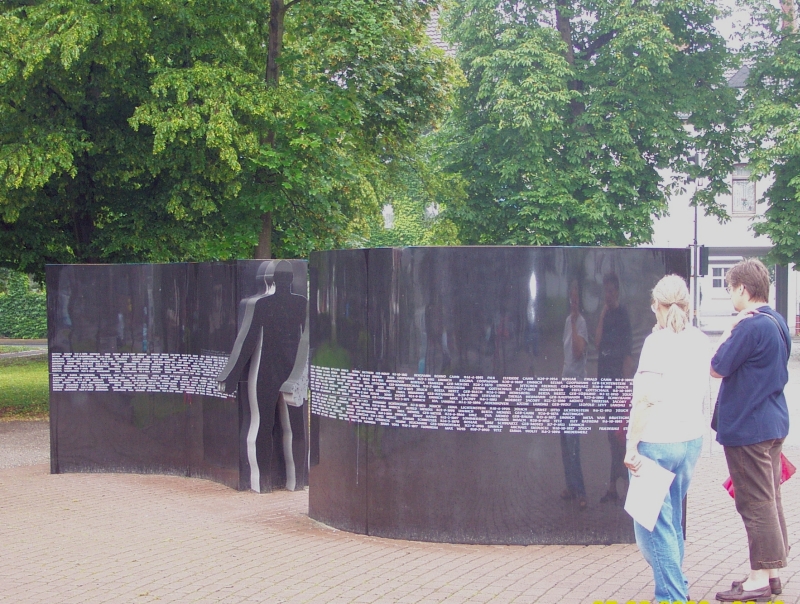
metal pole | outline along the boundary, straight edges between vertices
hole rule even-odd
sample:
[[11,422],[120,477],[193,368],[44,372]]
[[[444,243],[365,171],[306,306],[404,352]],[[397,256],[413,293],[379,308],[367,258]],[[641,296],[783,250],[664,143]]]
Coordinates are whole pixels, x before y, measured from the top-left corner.
[[698,245],[698,208],[695,204],[694,213],[694,225],[693,254],[693,278],[694,282],[693,287],[693,316],[692,323],[694,327],[698,327],[698,274],[699,270]]

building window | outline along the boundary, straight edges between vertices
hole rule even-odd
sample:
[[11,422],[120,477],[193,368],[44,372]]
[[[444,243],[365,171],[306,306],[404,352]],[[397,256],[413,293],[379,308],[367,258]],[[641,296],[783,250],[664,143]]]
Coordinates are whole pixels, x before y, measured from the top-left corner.
[[739,164],[734,167],[732,186],[732,213],[751,215],[755,214],[756,208],[756,200],[755,183],[749,180],[751,173],[749,167],[744,164]]
[[385,204],[382,210],[382,214],[384,221],[384,228],[388,230],[393,229],[394,225],[395,215],[393,206],[390,204]]
[[727,267],[713,267],[712,270],[712,286],[714,289],[725,288],[726,284],[725,276],[730,269]]

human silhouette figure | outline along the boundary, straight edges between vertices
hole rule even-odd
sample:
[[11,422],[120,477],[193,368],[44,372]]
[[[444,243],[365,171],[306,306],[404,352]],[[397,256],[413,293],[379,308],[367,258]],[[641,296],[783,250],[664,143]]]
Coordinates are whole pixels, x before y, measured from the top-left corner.
[[[298,353],[306,322],[306,297],[291,293],[293,274],[290,262],[272,260],[260,264],[256,279],[265,285],[264,292],[245,299],[244,318],[226,366],[217,378],[221,390],[233,394],[247,367],[248,395],[251,419],[247,437],[247,448],[251,489],[258,492],[271,490],[270,478],[273,459],[273,432],[279,400],[283,398],[282,389],[291,400],[292,385],[287,386],[290,376],[299,374],[294,369],[298,362],[304,365],[307,358],[307,347],[304,355]],[[294,465],[291,446],[291,427],[285,401],[281,400],[280,416],[284,437],[284,452],[287,468],[287,488],[294,490]]]

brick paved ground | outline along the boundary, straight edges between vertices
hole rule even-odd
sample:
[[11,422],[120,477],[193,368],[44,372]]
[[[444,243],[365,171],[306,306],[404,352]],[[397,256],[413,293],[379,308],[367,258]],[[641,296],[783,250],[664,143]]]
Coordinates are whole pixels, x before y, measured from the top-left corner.
[[[307,492],[278,492],[268,495],[238,492],[208,481],[169,476],[102,474],[50,475],[46,464],[0,468],[0,601],[17,603],[194,602],[492,602],[590,603],[599,599],[646,600],[652,597],[651,573],[634,545],[596,546],[466,546],[397,541],[354,535],[328,528],[307,518]],[[747,573],[744,532],[729,495],[719,485],[727,474],[722,456],[712,455],[700,459],[691,492],[686,563],[693,598],[712,600],[714,593]],[[800,538],[800,479],[787,482],[784,492],[792,544]],[[783,574],[783,602],[800,602],[800,578],[796,561],[792,560]],[[791,448],[788,455],[800,461],[800,449]],[[46,423],[39,432],[46,437]]]

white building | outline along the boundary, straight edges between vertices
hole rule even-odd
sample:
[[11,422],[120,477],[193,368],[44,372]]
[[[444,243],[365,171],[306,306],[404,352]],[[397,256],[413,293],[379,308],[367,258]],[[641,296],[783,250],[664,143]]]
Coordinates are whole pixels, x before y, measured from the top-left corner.
[[[653,245],[657,247],[680,248],[692,248],[696,238],[697,244],[708,249],[708,275],[692,278],[691,286],[693,298],[697,303],[698,326],[709,332],[722,331],[733,311],[728,294],[725,289],[725,275],[729,268],[744,257],[765,257],[773,246],[768,237],[756,235],[751,228],[754,221],[765,212],[765,205],[755,203],[770,184],[766,179],[755,183],[748,180],[749,172],[746,165],[737,165],[731,177],[732,194],[717,199],[725,207],[730,217],[729,222],[721,223],[716,217],[704,215],[704,211],[690,206],[692,190],[671,198],[669,204],[669,216],[656,220],[654,224]],[[800,274],[785,267],[770,267],[774,279],[785,279],[787,304],[784,313],[793,332],[800,314],[797,297]],[[771,289],[770,303],[780,311],[782,306],[775,298],[775,284]]]
[[[657,247],[683,248],[697,245],[707,247],[709,254],[708,275],[692,278],[691,286],[693,298],[697,303],[697,325],[708,332],[722,331],[733,311],[725,286],[725,275],[729,268],[744,257],[765,257],[773,246],[768,237],[755,235],[751,227],[764,213],[767,205],[757,203],[771,183],[771,178],[753,182],[749,180],[750,173],[747,164],[737,164],[730,176],[731,194],[716,199],[727,210],[730,220],[721,224],[716,217],[705,216],[702,208],[697,209],[689,205],[695,186],[702,186],[702,181],[691,185],[683,194],[672,197],[669,202],[669,216],[655,220],[653,245]],[[773,278],[770,302],[786,319],[793,333],[800,331],[800,308],[798,304],[798,286],[800,274],[789,267],[770,267]],[[741,88],[747,76],[747,68],[743,68],[730,79],[729,85]]]

